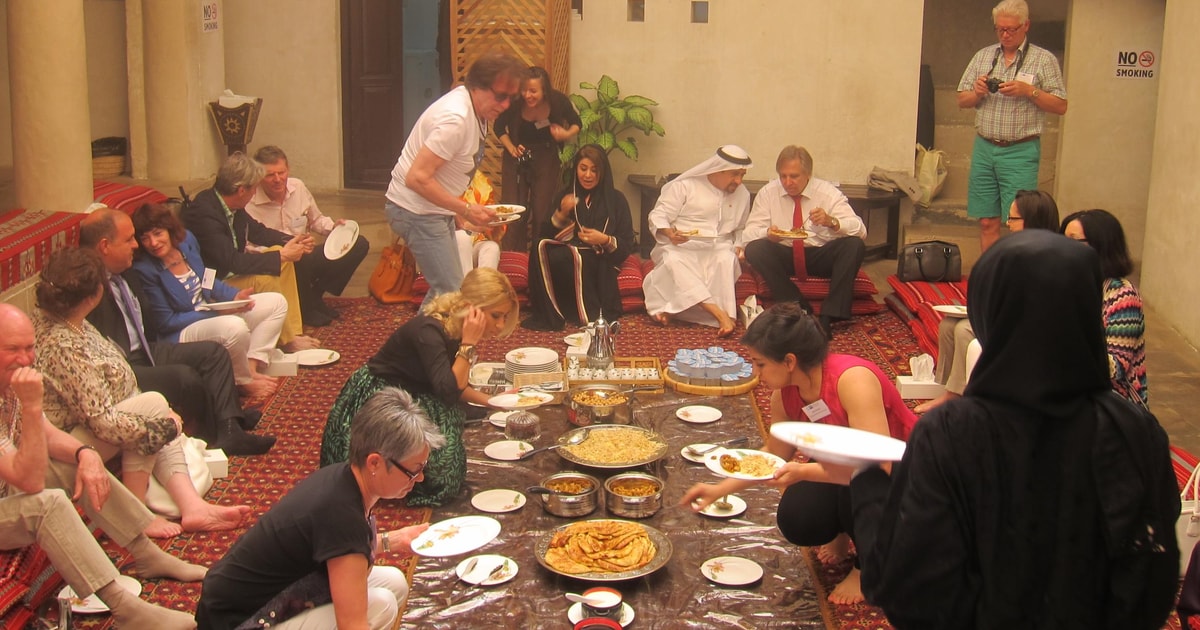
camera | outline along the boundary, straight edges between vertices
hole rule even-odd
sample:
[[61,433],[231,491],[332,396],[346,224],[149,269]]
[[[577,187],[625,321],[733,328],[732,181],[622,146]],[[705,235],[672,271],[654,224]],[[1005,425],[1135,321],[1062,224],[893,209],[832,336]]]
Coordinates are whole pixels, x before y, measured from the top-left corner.
[[989,77],[986,81],[987,87],[989,92],[994,93],[998,92],[1000,85],[1004,82],[1001,78]]
[[533,157],[533,152],[527,148],[515,157],[518,166],[526,167],[531,164]]

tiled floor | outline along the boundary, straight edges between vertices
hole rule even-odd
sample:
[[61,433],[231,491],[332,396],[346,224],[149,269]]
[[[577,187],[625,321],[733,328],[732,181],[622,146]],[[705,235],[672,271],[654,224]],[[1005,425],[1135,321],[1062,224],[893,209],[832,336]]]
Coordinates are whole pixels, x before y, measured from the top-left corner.
[[[1193,415],[1200,397],[1200,353],[1173,329],[1166,326],[1149,305],[1146,310],[1147,320],[1147,359],[1150,381],[1151,407],[1174,444],[1181,446],[1200,455],[1200,417]],[[356,220],[360,225],[361,232],[372,244],[370,253],[359,269],[345,292],[346,296],[367,296],[367,281],[378,260],[379,252],[393,237],[384,215],[382,191],[313,191],[323,212],[331,216]],[[895,271],[895,260],[880,260],[869,263],[865,269],[882,292],[888,291],[885,278]],[[0,209],[12,206],[11,173],[0,172]],[[165,185],[159,188],[165,191],[177,190],[177,185]],[[199,189],[202,183],[187,189]]]

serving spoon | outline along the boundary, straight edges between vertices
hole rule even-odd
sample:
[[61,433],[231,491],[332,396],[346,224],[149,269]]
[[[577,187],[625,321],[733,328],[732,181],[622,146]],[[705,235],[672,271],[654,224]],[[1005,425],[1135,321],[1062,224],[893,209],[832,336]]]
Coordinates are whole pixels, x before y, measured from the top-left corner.
[[596,607],[603,606],[606,602],[606,601],[579,594],[567,592],[565,596],[570,602],[576,602]]
[[590,431],[588,428],[581,428],[565,442],[537,448],[531,450],[521,454],[518,460],[524,460],[538,453],[559,448],[566,446],[573,446],[582,443],[587,437]]

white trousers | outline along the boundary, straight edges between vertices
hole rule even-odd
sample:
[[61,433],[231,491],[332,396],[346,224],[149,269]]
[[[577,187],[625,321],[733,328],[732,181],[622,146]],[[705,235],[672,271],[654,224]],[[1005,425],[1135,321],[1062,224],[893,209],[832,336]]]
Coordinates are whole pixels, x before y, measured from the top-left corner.
[[269,354],[278,341],[288,313],[287,301],[281,293],[265,292],[252,295],[254,306],[249,311],[203,319],[184,328],[180,334],[180,342],[191,342],[205,340],[215,341],[222,344],[230,355],[236,383],[243,384],[252,381],[252,374],[247,360],[255,360],[265,364],[269,363]]
[[[399,615],[400,606],[407,600],[409,586],[403,572],[399,568],[388,566],[373,566],[368,574],[367,587],[367,618],[369,627],[373,630],[389,630],[394,626]],[[275,626],[276,630],[327,630],[336,627],[336,617],[333,604],[329,604],[311,609]]]
[[500,256],[500,245],[494,241],[484,239],[474,243],[474,234],[463,230],[455,230],[455,236],[461,264],[465,273],[477,267],[498,268]]

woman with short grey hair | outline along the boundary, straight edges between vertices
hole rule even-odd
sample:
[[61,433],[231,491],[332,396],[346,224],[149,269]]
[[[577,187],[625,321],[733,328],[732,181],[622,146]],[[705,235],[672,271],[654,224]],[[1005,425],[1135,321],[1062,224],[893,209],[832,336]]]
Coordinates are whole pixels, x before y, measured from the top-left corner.
[[293,488],[232,546],[228,554],[209,570],[196,611],[199,628],[228,629],[269,625],[277,629],[349,627],[393,628],[410,588],[401,569],[375,564],[377,554],[399,553],[410,556],[412,541],[429,526],[424,524],[378,533],[371,510],[380,499],[402,499],[421,478],[431,450],[443,447],[446,439],[407,392],[389,386],[376,392],[358,411],[354,419],[350,442],[350,461],[323,467]]

